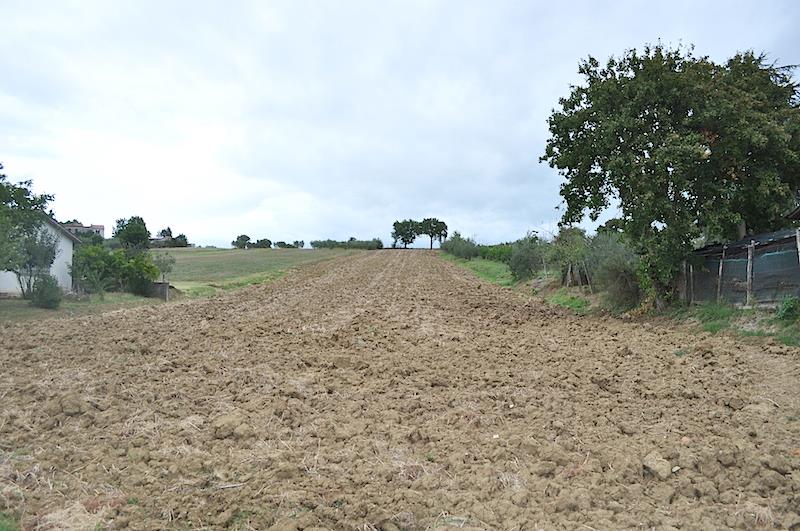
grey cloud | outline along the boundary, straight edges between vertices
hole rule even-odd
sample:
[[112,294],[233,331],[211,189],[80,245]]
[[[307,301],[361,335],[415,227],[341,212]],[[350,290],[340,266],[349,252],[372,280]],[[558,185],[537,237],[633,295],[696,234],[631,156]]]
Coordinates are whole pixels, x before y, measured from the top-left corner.
[[[156,225],[172,225],[200,243],[225,244],[240,232],[290,239],[365,237],[380,236],[387,240],[393,219],[433,215],[446,219],[452,228],[488,241],[513,240],[535,227],[552,229],[557,221],[559,175],[538,161],[547,138],[546,117],[577,78],[578,61],[590,54],[602,59],[648,42],[696,43],[696,52],[721,60],[742,49],[764,50],[781,63],[800,63],[800,39],[796,30],[800,7],[794,2],[619,2],[603,5],[590,1],[568,3],[451,1],[359,2],[218,2],[54,3],[5,2],[0,8],[2,18],[11,22],[0,36],[0,68],[6,80],[0,87],[0,158],[11,176],[33,176],[38,186],[57,194],[54,206],[58,215],[111,225],[113,218],[142,212]],[[144,205],[141,187],[164,190],[181,199]],[[101,185],[108,199],[100,206],[74,189]]]

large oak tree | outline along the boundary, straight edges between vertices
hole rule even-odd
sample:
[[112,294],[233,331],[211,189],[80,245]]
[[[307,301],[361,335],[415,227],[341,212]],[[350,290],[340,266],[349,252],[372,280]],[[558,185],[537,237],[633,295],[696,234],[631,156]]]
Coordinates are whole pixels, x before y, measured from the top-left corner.
[[681,262],[698,236],[719,240],[779,228],[785,221],[782,216],[792,204],[800,182],[800,111],[798,107],[798,88],[788,68],[777,67],[751,52],[740,54],[720,65],[705,57],[695,57],[691,50],[666,48],[661,45],[627,53],[602,65],[590,56],[578,69],[585,83],[574,87],[549,118],[550,137],[543,158],[566,178],[560,190],[566,206],[561,223],[568,224],[580,221],[586,214],[595,221],[604,209],[617,206],[621,217],[615,223],[624,231],[641,257],[641,280],[658,303],[669,295]]

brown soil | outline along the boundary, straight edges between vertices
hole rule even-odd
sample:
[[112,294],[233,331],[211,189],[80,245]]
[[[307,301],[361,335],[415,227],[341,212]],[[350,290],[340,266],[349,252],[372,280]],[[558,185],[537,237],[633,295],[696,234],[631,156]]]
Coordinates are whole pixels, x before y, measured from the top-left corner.
[[712,528],[792,527],[800,525],[800,356],[797,349],[696,335],[662,326],[573,315],[480,281],[457,266],[424,251],[369,252],[308,267],[271,284],[243,289],[218,298],[112,312],[104,315],[0,327],[0,510],[20,513],[25,527],[241,528],[308,529],[427,529],[452,527],[501,529]]

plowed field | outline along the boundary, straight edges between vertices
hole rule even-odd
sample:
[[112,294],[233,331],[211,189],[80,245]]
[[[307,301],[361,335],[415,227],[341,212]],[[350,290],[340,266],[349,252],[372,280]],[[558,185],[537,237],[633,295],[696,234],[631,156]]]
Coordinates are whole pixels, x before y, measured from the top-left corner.
[[97,316],[0,326],[0,510],[17,515],[25,528],[83,528],[398,529],[479,528],[483,529],[740,528],[800,526],[800,354],[790,347],[694,334],[666,326],[573,315],[485,282],[427,251],[381,251],[360,254],[313,265],[271,283],[233,291],[217,298],[111,312]]

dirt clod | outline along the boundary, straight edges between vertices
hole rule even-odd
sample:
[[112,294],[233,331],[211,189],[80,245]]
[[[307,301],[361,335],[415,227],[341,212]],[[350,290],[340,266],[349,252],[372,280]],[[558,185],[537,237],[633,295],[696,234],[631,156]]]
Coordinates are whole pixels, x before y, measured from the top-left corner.
[[655,476],[661,480],[666,480],[672,475],[672,466],[670,462],[663,458],[658,450],[653,450],[644,457],[642,461],[642,465]]

